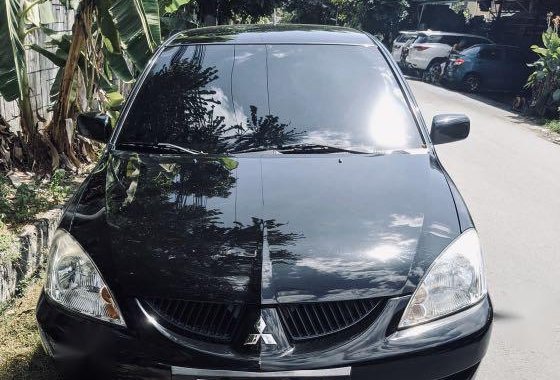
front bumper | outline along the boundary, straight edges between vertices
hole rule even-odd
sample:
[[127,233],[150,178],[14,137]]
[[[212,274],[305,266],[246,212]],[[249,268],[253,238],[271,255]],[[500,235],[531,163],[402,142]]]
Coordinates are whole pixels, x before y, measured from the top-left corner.
[[125,316],[127,328],[113,326],[64,311],[42,294],[37,309],[37,318],[45,351],[59,362],[79,363],[85,371],[91,371],[91,367],[112,371],[111,378],[190,379],[264,378],[273,379],[377,379],[413,379],[424,380],[447,379],[469,379],[485,354],[490,337],[492,321],[492,308],[490,300],[486,298],[477,305],[457,314],[428,324],[399,331],[394,328],[408,301],[409,296],[390,299],[376,321],[362,333],[344,344],[324,349],[319,345],[304,353],[294,351],[280,355],[265,357],[255,360],[232,355],[216,356],[212,351],[193,348],[172,340],[162,334],[140,310],[132,314],[133,303],[127,306]]
[[451,86],[459,86],[463,81],[465,74],[463,68],[454,66],[452,63],[448,63],[448,64],[444,72],[443,78],[442,78],[445,83]]

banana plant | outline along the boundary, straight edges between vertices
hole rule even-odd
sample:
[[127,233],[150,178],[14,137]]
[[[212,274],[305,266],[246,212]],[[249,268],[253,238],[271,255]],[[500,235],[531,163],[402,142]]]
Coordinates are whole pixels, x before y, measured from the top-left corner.
[[[57,48],[54,53],[37,45],[31,46],[61,68],[54,83],[50,94],[56,94],[56,99],[51,127],[51,134],[58,150],[66,154],[74,164],[79,164],[72,153],[72,147],[66,139],[64,120],[70,116],[80,84],[85,84],[85,91],[89,106],[93,105],[92,98],[97,101],[97,107],[113,113],[124,99],[117,90],[117,79],[126,83],[133,81],[136,75],[143,70],[150,58],[161,43],[160,8],[161,4],[156,0],[76,0],[67,2],[67,6],[76,8],[76,16],[71,35],[62,36],[52,33],[50,44]],[[165,11],[175,11],[191,0],[165,0]]]
[[[35,133],[35,120],[31,106],[29,81],[25,51],[25,41],[27,36],[42,25],[54,22],[51,10],[52,6],[50,2],[39,0],[33,2],[22,0],[0,0],[0,35],[4,39],[0,47],[0,95],[7,101],[17,100],[20,111],[22,127],[27,136],[32,139]],[[41,6],[43,19],[39,17],[38,7]]]
[[538,60],[529,66],[534,67],[534,72],[528,77],[527,87],[532,88],[532,100],[530,106],[534,113],[540,116],[544,116],[548,109],[555,110],[560,103],[560,37],[556,31],[551,29],[542,35],[543,46],[534,45],[530,48],[539,56]]

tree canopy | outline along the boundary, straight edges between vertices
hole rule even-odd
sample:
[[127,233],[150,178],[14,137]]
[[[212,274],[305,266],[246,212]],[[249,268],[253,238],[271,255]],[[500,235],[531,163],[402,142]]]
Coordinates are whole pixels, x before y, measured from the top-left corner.
[[408,0],[284,0],[282,4],[288,21],[297,23],[343,25],[361,29],[376,35],[382,35],[387,42],[407,22],[409,5]]

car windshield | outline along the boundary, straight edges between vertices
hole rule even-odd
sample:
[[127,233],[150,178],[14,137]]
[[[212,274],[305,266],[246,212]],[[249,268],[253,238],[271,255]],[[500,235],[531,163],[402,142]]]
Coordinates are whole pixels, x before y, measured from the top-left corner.
[[163,147],[169,151],[171,146],[185,148],[184,152],[215,154],[277,150],[281,152],[294,152],[294,146],[302,153],[374,153],[386,150],[403,150],[422,146],[422,138],[402,91],[391,69],[377,48],[369,46],[331,45],[210,45],[175,45],[164,50],[148,74],[123,122],[116,144],[129,150],[131,146]]
[[470,48],[469,48],[462,51],[461,54],[467,56],[475,56],[480,52],[481,48],[480,46],[475,46]]

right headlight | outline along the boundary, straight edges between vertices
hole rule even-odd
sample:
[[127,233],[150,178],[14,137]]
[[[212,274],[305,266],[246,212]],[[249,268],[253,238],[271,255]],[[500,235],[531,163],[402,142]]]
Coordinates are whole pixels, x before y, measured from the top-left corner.
[[45,292],[51,299],[68,309],[85,315],[122,326],[126,326],[115,300],[97,268],[91,259],[76,240],[66,231],[59,229],[55,234],[51,248],[48,265]]
[[404,328],[414,326],[444,317],[478,303],[487,293],[482,254],[478,235],[475,229],[469,229],[452,242],[439,256],[430,267],[411,298],[400,321],[399,328]]

